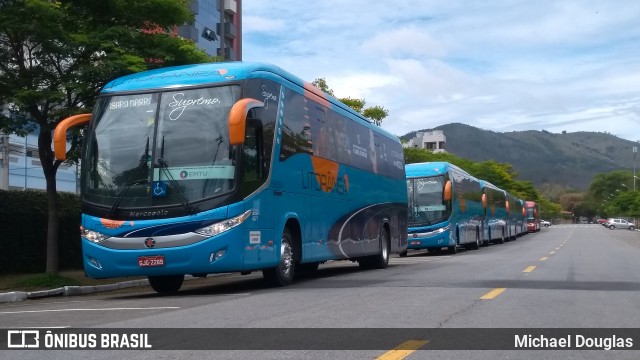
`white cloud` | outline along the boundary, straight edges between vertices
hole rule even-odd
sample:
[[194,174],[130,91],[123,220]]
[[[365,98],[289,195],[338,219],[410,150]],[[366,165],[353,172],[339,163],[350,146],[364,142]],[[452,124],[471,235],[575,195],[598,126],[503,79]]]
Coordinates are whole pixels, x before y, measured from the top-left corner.
[[400,29],[377,33],[373,38],[367,40],[362,44],[361,48],[363,52],[376,56],[394,57],[395,58],[402,56],[406,57],[408,56],[416,58],[423,57],[441,57],[446,54],[446,47],[428,33],[427,30],[418,28],[402,28]]
[[258,32],[266,32],[279,31],[286,30],[287,25],[284,21],[280,19],[276,19],[266,18],[258,16],[244,16],[243,19],[243,33]]
[[244,59],[248,61],[264,61],[276,64],[308,81],[323,77],[339,96],[365,98],[368,105],[383,105],[391,114],[383,123],[384,128],[398,135],[453,122],[465,123],[488,130],[501,131],[544,129],[551,131],[605,131],[635,141],[640,135],[640,97],[636,95],[640,76],[640,49],[637,45],[640,29],[640,2],[622,0],[600,1],[569,0],[558,2],[538,2],[521,0],[463,1],[416,0],[397,2],[363,0],[307,2],[284,0],[269,3],[257,0],[244,0],[243,5]]

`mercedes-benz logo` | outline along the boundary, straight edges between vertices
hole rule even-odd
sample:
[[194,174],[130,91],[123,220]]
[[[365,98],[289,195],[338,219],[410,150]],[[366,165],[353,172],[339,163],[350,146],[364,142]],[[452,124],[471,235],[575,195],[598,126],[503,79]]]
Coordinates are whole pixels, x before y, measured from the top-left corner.
[[150,237],[144,240],[144,245],[148,248],[152,248],[154,247],[156,243],[154,239]]

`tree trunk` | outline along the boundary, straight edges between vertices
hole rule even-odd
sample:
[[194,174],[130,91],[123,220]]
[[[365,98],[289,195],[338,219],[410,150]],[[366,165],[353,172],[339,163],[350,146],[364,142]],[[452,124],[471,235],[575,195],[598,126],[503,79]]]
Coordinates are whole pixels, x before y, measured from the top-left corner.
[[55,274],[59,272],[58,249],[58,235],[59,223],[57,193],[56,178],[56,174],[59,163],[55,160],[52,148],[52,138],[51,129],[48,124],[44,126],[41,124],[38,140],[39,155],[46,183],[46,192],[48,212],[46,248],[46,274]]
[[46,192],[47,196],[48,216],[46,250],[46,274],[55,274],[59,272],[58,245],[58,234],[59,222],[58,209],[57,194],[55,172],[52,177],[45,174],[47,187]]

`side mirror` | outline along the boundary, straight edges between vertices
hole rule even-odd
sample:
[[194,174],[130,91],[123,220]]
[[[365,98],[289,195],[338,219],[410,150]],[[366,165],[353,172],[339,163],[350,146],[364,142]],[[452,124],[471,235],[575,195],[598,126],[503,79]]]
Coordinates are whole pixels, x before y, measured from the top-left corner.
[[451,187],[452,185],[450,180],[447,180],[444,186],[443,196],[443,200],[446,201],[450,201],[452,197],[452,191]]
[[229,141],[230,145],[240,145],[244,143],[247,118],[247,113],[252,109],[258,107],[263,107],[264,103],[258,100],[251,98],[246,98],[238,101],[234,104],[230,110],[228,123],[229,129]]
[[54,134],[54,152],[56,160],[60,160],[62,161],[66,160],[66,134],[69,128],[81,125],[87,124],[91,119],[92,115],[88,113],[84,114],[80,114],[71,116],[63,120],[55,127]]

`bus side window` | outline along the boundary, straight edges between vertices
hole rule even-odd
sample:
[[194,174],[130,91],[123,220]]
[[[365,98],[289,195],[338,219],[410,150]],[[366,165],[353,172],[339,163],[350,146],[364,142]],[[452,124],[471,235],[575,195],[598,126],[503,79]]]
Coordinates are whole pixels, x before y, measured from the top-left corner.
[[243,173],[242,178],[241,193],[242,197],[248,196],[261,186],[266,177],[263,160],[263,130],[261,120],[249,118],[247,121],[245,133],[245,141],[243,145],[243,158],[242,167]]

